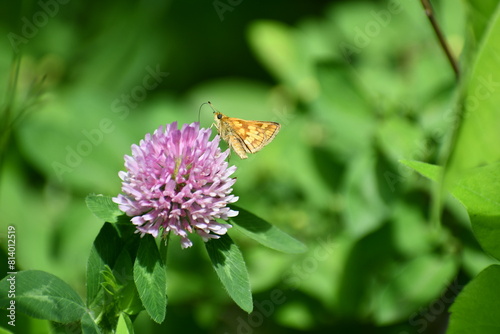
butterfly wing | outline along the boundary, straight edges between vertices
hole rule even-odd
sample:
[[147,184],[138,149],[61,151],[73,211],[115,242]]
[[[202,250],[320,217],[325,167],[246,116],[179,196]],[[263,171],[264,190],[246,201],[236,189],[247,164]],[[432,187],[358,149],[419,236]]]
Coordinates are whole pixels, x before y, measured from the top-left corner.
[[233,118],[228,117],[218,112],[219,113],[214,114],[215,123],[214,123],[220,136],[222,140],[226,141],[229,147],[242,159],[248,158],[246,152],[249,152],[244,142],[238,134],[236,127],[240,127],[239,119]]
[[228,117],[218,112],[215,116],[215,121],[216,127],[222,139],[225,140],[241,159],[247,159],[247,153],[253,153],[257,152],[274,139],[274,138],[279,131],[281,126],[280,123],[263,121],[249,121],[237,118]]
[[245,135],[241,136],[249,153],[253,153],[257,152],[272,141],[279,131],[281,126],[280,124],[275,122],[259,121],[244,121],[243,128],[246,128]]
[[250,152],[244,141],[240,138],[236,136],[232,136],[227,139],[228,144],[238,156],[242,159],[246,159],[248,158],[247,153],[251,153]]

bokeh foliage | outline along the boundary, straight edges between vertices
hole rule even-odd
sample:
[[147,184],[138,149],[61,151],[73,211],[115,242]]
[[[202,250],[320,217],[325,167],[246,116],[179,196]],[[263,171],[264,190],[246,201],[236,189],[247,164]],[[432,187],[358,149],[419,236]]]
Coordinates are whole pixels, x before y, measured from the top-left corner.
[[[12,124],[2,117],[2,132],[11,134],[0,152],[4,158],[0,178],[0,232],[3,252],[0,266],[6,265],[4,235],[8,225],[16,226],[18,268],[48,271],[64,280],[85,297],[86,262],[102,223],[86,208],[84,199],[90,192],[114,196],[121,190],[117,172],[123,169],[123,154],[130,154],[130,146],[163,123],[198,121],[198,106],[209,100],[225,115],[247,119],[279,121],[283,128],[274,141],[261,152],[241,162],[233,153],[230,162],[238,166],[235,192],[240,198],[238,205],[266,219],[308,245],[308,252],[299,256],[267,250],[237,231],[231,231],[246,260],[256,307],[251,316],[238,309],[223,291],[199,241],[192,249],[181,250],[175,237],[168,258],[168,309],[164,324],[156,325],[142,313],[134,323],[139,333],[172,331],[221,333],[251,330],[260,333],[318,332],[407,333],[437,333],[444,327],[451,301],[465,284],[495,260],[484,253],[472,233],[466,210],[454,197],[444,195],[440,229],[431,224],[433,184],[398,161],[402,159],[443,164],[452,146],[451,182],[466,168],[497,160],[498,137],[481,138],[481,126],[497,124],[480,118],[464,123],[464,135],[453,146],[464,92],[484,83],[473,78],[498,77],[498,67],[493,67],[497,50],[481,49],[482,42],[494,45],[498,35],[489,31],[491,22],[497,22],[497,1],[466,1],[444,0],[433,2],[438,19],[467,80],[472,75],[471,86],[459,86],[418,1],[379,1],[295,2],[277,1],[261,4],[246,1],[197,3],[152,1],[54,2],[58,10],[52,16],[35,1],[2,4],[0,59],[2,116],[9,112]],[[26,26],[41,10],[49,18],[14,53],[8,33],[26,36]],[[26,332],[49,332],[49,324],[35,319],[25,320]],[[212,123],[211,109],[201,108],[201,125],[207,127]],[[495,109],[498,94],[479,107]],[[222,2],[231,8],[224,11],[213,4]],[[14,91],[7,77],[17,77]],[[474,146],[469,137],[481,139]]]

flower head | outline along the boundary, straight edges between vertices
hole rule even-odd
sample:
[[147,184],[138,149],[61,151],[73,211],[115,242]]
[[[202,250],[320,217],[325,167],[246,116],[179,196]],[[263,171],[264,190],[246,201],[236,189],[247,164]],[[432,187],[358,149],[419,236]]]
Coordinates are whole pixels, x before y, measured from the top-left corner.
[[220,140],[218,135],[210,142],[210,129],[200,129],[198,123],[186,124],[179,130],[176,122],[158,128],[152,135],[148,134],[138,145],[132,145],[132,156],[125,156],[126,172],[120,170],[119,175],[122,180],[122,193],[112,199],[124,213],[132,217],[131,222],[137,226],[137,233],[150,234],[156,237],[162,232],[164,237],[170,231],[181,237],[181,244],[184,249],[193,245],[187,234],[195,232],[206,241],[224,234],[231,225],[217,222],[216,218],[224,220],[235,216],[239,213],[230,209],[227,204],[236,202],[239,198],[231,194],[236,179],[230,177],[236,170],[235,166],[229,167],[225,160],[229,154],[229,149],[222,153],[218,145]]

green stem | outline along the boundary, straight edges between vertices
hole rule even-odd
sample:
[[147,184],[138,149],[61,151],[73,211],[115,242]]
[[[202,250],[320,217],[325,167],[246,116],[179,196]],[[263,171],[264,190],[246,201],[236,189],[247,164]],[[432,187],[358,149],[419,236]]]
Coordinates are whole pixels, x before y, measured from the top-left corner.
[[457,79],[458,80],[460,76],[460,72],[458,64],[452,53],[439,25],[434,15],[433,11],[432,6],[428,0],[420,0],[425,10],[425,12],[429,20],[438,39],[440,44],[446,55],[448,60],[451,65]]
[[[459,131],[460,125],[454,131],[452,135],[452,139],[445,155],[443,172],[437,181],[434,185],[430,215],[431,223],[434,233],[436,233],[436,237],[439,237],[441,225],[441,214],[443,203],[443,197],[445,193],[445,177],[446,167],[449,163],[453,148],[453,146],[456,141]],[[421,0],[423,7],[437,37],[441,47],[445,53],[448,60],[454,72],[458,84],[460,75],[460,70],[457,62],[453,55],[444,35],[435,17],[432,6],[429,0]]]

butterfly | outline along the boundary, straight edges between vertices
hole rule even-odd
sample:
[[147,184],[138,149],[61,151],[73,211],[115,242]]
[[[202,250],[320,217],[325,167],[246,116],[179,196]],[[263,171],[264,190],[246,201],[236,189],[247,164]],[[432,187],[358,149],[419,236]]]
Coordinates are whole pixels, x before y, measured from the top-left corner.
[[259,151],[273,140],[279,131],[281,126],[278,122],[245,120],[226,116],[214,108],[209,100],[208,103],[214,111],[215,126],[221,138],[228,143],[229,147],[242,159],[248,158],[247,153],[255,153]]

